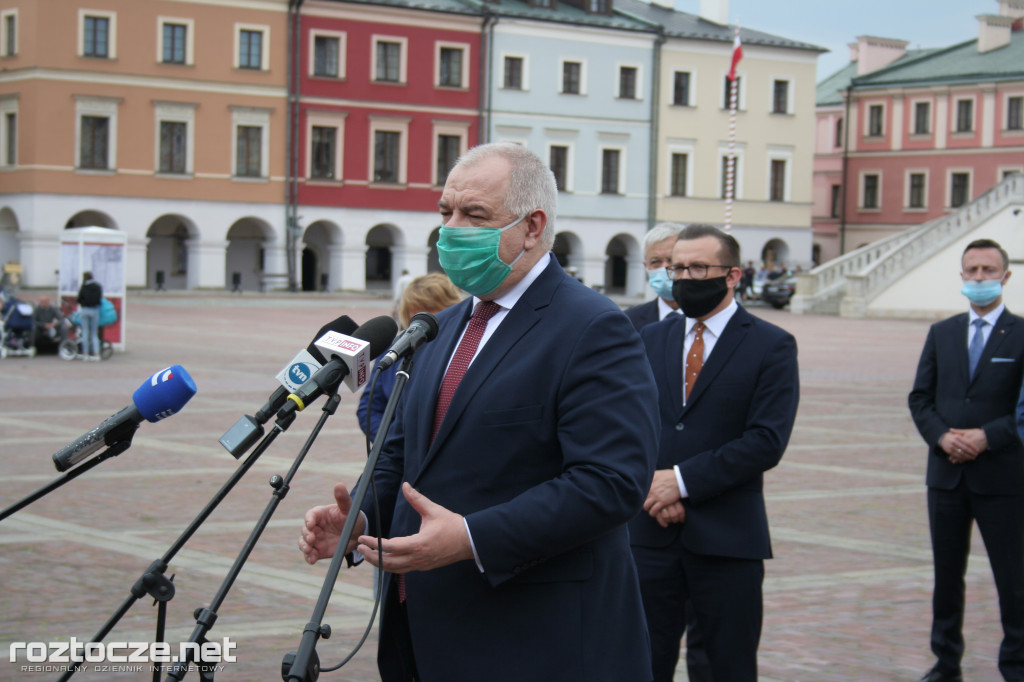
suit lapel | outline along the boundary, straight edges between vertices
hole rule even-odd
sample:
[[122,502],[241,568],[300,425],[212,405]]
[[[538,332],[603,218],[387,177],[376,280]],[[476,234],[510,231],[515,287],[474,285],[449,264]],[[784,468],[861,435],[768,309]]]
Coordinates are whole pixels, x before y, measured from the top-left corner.
[[[485,383],[504,357],[541,318],[540,310],[547,306],[560,280],[566,276],[553,258],[549,265],[502,320],[500,325],[474,359],[456,390],[437,435],[427,454],[420,473],[425,470],[471,403],[474,396]],[[453,334],[456,340],[468,320],[468,313]],[[433,385],[439,387],[443,378],[444,366],[441,373],[431,379],[437,379]],[[444,364],[454,351],[454,342],[452,342],[450,352],[444,357]],[[428,435],[433,423],[426,425]],[[429,416],[433,419],[433,409]]]
[[668,395],[672,396],[672,406],[674,411],[679,409],[682,404],[683,382],[683,375],[682,350],[686,332],[685,318],[681,315],[677,315],[678,320],[674,319],[668,323],[672,325],[668,334],[663,351],[663,365],[666,369],[667,375],[665,379],[668,383]]
[[473,298],[469,298],[458,305],[463,307],[455,317],[457,321],[442,328],[438,336],[433,343],[436,348],[443,349],[437,353],[435,361],[421,368],[423,374],[419,379],[423,381],[427,387],[431,387],[429,394],[429,404],[426,409],[421,410],[416,428],[418,433],[423,436],[423,443],[429,443],[430,435],[432,431],[439,390],[450,359],[454,353],[462,331],[466,326],[472,314]]
[[[698,401],[703,393],[727,364],[748,333],[752,320],[750,315],[743,307],[739,307],[727,324],[720,337],[716,340],[713,350],[704,364],[693,387],[686,405],[683,410],[684,415]],[[678,352],[681,357],[681,343]]]

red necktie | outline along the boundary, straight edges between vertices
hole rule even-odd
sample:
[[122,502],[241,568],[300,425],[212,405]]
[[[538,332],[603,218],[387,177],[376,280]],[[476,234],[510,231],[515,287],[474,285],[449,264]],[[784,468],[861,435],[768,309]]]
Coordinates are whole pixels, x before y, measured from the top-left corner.
[[502,308],[492,301],[482,301],[477,306],[470,320],[466,331],[457,348],[445,375],[438,396],[433,426],[431,441],[436,437],[458,385],[465,374],[476,352],[487,325],[488,320]]
[[704,344],[702,336],[705,326],[702,322],[697,322],[694,328],[695,336],[689,352],[686,358],[685,381],[685,398],[688,400],[691,391],[702,368],[704,351]]

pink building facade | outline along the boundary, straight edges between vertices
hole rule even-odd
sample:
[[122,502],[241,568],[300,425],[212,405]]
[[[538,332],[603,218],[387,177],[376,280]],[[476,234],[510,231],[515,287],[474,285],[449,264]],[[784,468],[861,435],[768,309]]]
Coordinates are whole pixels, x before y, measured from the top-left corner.
[[819,84],[815,143],[814,208],[815,251],[820,262],[933,219],[975,199],[1011,173],[1024,173],[1024,3],[1019,0],[999,0],[999,15],[979,15],[979,37],[947,48],[906,51],[906,42],[864,36],[851,46],[851,63]]

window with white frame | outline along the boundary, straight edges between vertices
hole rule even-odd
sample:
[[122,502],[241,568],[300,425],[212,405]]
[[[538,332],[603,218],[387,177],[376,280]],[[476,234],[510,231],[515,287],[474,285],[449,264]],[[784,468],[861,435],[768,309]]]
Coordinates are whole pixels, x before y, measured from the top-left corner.
[[0,56],[5,57],[12,57],[17,55],[18,47],[18,9],[8,9],[0,11]]
[[116,45],[117,25],[117,13],[87,9],[79,9],[78,52],[79,56],[103,59],[115,59],[117,55]]
[[560,59],[561,86],[561,93],[565,94],[586,95],[586,75],[585,62],[575,59]]
[[371,80],[384,83],[406,83],[407,55],[407,38],[375,35],[372,40],[371,71]]
[[310,55],[309,73],[313,76],[324,78],[337,78],[342,79],[346,77],[345,51],[346,47],[346,33],[317,30],[311,32],[313,49]]
[[158,173],[174,175],[189,175],[193,174],[195,109],[197,105],[188,103],[159,102],[155,104],[156,138],[156,168]]
[[885,104],[875,103],[877,104],[869,104],[867,108],[866,126],[865,135],[868,137],[882,137],[885,133]]
[[[723,75],[723,101],[722,108],[726,110],[730,109],[734,81],[729,79],[728,75]],[[737,75],[735,79],[736,99],[736,106],[737,110],[743,110],[744,94],[744,82],[741,76]]]
[[838,184],[831,184],[830,209],[830,218],[839,218],[842,205],[842,187]]
[[861,173],[860,190],[860,200],[859,205],[862,210],[879,210],[881,203],[881,173],[874,171]]
[[117,116],[120,99],[85,96],[76,96],[76,134],[75,165],[77,169],[92,170],[112,170],[116,168],[117,148]]
[[0,165],[10,168],[16,166],[18,162],[18,99],[15,95],[11,97],[0,98]]
[[767,196],[769,201],[776,202],[786,202],[791,201],[791,181],[793,150],[789,147],[782,146],[768,146],[768,181]]
[[779,114],[787,114],[792,113],[791,80],[784,78],[773,79],[772,100],[772,113]]
[[971,183],[971,171],[968,169],[950,169],[948,172],[948,206],[951,208],[957,208],[964,205],[970,201]]
[[955,132],[960,133],[971,133],[974,129],[974,98],[968,99],[960,99],[956,100],[955,115]]
[[524,91],[529,89],[528,73],[528,57],[525,55],[511,55],[507,54],[502,57],[503,70],[502,87],[506,90],[515,90]]
[[435,46],[435,66],[434,79],[436,87],[455,88],[467,88],[469,80],[469,44],[437,42]]
[[917,101],[913,103],[913,125],[912,130],[914,135],[929,135],[931,132],[931,102],[926,100],[924,101]]
[[622,194],[625,150],[621,148],[612,148],[606,147],[601,150],[601,194]]
[[[734,199],[742,199],[744,195],[744,145],[737,144],[733,152],[734,156],[732,171],[732,190]],[[720,167],[718,195],[722,198],[726,198],[729,181],[729,152],[725,145],[719,146]]]
[[904,206],[909,210],[924,210],[927,206],[928,194],[927,189],[928,173],[926,169],[913,169],[906,172],[905,191],[905,195]]
[[843,147],[844,141],[843,137],[844,133],[844,120],[842,116],[836,118],[834,133],[834,147],[839,148]]
[[1006,105],[1006,111],[1004,125],[1004,130],[1011,131],[1019,131],[1024,130],[1024,95],[1013,95],[1005,97]]
[[557,188],[559,192],[571,192],[571,154],[572,150],[570,144],[550,144],[548,152],[549,166],[555,178]]
[[434,185],[443,186],[446,181],[448,174],[461,154],[468,149],[468,140],[469,124],[458,122],[434,122],[433,131]]
[[187,18],[158,17],[157,54],[157,61],[165,64],[194,65],[194,19]]
[[370,120],[370,139],[372,143],[370,163],[370,175],[371,183],[384,184],[405,184],[407,180],[408,134],[410,119],[401,117],[378,117],[372,116]]
[[635,100],[642,99],[639,94],[641,90],[641,86],[639,77],[640,71],[639,66],[626,66],[624,65],[619,67],[618,92],[618,97],[621,99]]
[[669,139],[668,144],[668,180],[667,195],[674,197],[682,197],[693,196],[693,164],[695,156],[695,148],[696,144],[694,140],[677,140]]
[[688,71],[674,71],[673,78],[672,104],[676,106],[692,106],[692,98],[693,74]]
[[306,124],[306,138],[308,142],[308,151],[305,168],[305,176],[312,180],[337,182],[342,180],[344,141],[344,125],[346,117],[345,112],[323,111],[311,111],[307,111]]
[[234,67],[238,69],[264,71],[269,71],[270,35],[270,26],[236,23],[235,28],[235,34]]
[[269,178],[269,135],[271,110],[251,107],[232,107],[232,162],[233,174],[235,178],[265,179]]

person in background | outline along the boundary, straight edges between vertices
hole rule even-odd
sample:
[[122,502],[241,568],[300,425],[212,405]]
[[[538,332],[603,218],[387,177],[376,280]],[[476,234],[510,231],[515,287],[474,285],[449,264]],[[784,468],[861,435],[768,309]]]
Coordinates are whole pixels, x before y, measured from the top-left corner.
[[100,309],[103,297],[102,285],[94,279],[91,271],[85,271],[83,275],[82,283],[77,298],[82,329],[82,353],[89,361],[100,361],[99,323]]
[[[398,306],[397,315],[401,331],[408,328],[411,318],[419,312],[437,313],[462,300],[462,294],[443,273],[431,273],[413,279],[405,288]],[[357,415],[360,427],[371,442],[375,440],[380,421],[394,386],[396,371],[401,363],[395,363],[379,375],[371,396],[369,385],[364,389],[357,408]]]
[[392,316],[398,318],[400,313],[399,308],[403,294],[406,288],[414,279],[407,269],[403,269],[401,275],[395,285],[393,299],[393,307]]
[[657,466],[643,511],[629,525],[630,540],[637,565],[652,648],[655,682],[672,682],[686,621],[685,605],[689,600],[709,661],[712,679],[718,682],[757,682],[757,653],[762,625],[764,561],[772,556],[763,485],[764,472],[779,464],[791,434],[800,397],[796,342],[791,334],[750,314],[734,298],[741,276],[740,246],[732,236],[711,225],[691,225],[684,229],[672,250],[673,295],[683,313],[640,331],[659,390],[657,408],[661,426]]
[[655,299],[632,307],[624,311],[638,331],[648,324],[662,320],[668,315],[678,312],[678,305],[672,297],[672,283],[665,268],[670,262],[672,249],[683,226],[675,223],[659,223],[646,233],[644,239],[644,256],[643,265],[647,274],[648,284],[657,295]]
[[37,348],[49,348],[56,349],[66,337],[65,320],[60,310],[54,305],[48,296],[42,295],[39,299],[34,311],[36,342]]
[[938,662],[921,679],[926,682],[960,682],[964,640],[965,580],[973,522],[977,522],[989,559],[998,596],[1004,637],[999,649],[998,666],[1005,680],[1024,681],[1024,448],[1018,435],[1018,402],[1024,370],[1024,318],[1011,313],[1003,303],[1003,288],[1010,276],[1008,253],[994,240],[982,239],[969,242],[961,258],[962,293],[970,303],[968,311],[936,323],[929,329],[908,403],[915,425],[928,446],[926,482],[934,571],[930,646]]

